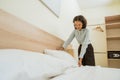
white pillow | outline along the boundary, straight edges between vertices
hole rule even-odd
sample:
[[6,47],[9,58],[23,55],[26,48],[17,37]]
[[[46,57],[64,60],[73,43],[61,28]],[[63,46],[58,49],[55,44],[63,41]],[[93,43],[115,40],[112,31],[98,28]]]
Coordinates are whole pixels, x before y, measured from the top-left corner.
[[[8,49],[4,50],[0,50],[0,75],[4,77],[0,77],[0,80],[6,80],[6,77],[10,79],[10,80],[28,80],[26,79],[31,80],[32,79],[39,80],[46,80],[50,78],[51,77],[53,77],[63,73],[67,68],[71,67],[71,65],[65,61],[63,60],[58,59],[54,57],[47,55],[41,53],[28,51],[20,50],[11,49],[7,50]],[[19,76],[19,75],[23,77],[20,79]],[[24,74],[26,75],[28,76],[24,76]],[[7,73],[9,72],[10,74]]]
[[73,56],[66,52],[65,51],[57,50],[45,49],[44,52],[45,54],[50,55],[54,57],[58,58],[62,60],[68,61],[71,65],[76,67],[77,65],[78,67],[78,62],[77,61]]
[[27,71],[32,78],[35,78],[43,76],[46,78],[48,78],[56,76],[63,73],[65,70],[71,67],[71,65],[67,62],[63,60],[58,59],[54,57],[48,55],[35,53],[31,53],[33,54],[26,54],[26,56],[24,56],[24,60],[25,70],[27,70]]

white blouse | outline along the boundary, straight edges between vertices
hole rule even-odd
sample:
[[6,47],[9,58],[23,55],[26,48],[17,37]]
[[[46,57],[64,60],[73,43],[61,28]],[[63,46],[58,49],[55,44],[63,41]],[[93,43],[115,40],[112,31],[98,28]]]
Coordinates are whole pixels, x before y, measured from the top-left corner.
[[83,58],[83,57],[86,52],[86,48],[89,46],[87,45],[91,43],[90,40],[89,35],[89,31],[86,27],[85,29],[77,30],[73,30],[73,31],[67,40],[64,42],[63,47],[66,48],[71,42],[74,38],[75,37],[78,42],[78,43],[82,45],[80,54],[79,58]]

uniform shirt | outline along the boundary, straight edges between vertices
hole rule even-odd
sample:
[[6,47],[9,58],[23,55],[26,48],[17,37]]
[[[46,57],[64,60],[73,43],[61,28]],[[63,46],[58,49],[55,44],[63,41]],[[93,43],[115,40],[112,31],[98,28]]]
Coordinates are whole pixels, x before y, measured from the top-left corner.
[[86,52],[86,50],[88,46],[89,43],[90,45],[89,32],[89,31],[86,27],[85,29],[77,30],[73,30],[73,31],[67,40],[67,41],[64,42],[63,47],[66,48],[71,42],[74,38],[75,37],[78,42],[78,43],[82,45],[81,50],[79,57],[79,58],[83,58],[83,57]]

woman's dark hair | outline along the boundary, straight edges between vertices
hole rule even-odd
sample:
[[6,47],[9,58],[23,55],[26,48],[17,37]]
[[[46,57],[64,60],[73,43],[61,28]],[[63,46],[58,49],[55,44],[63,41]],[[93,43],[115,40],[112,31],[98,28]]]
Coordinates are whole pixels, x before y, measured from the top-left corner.
[[73,20],[73,24],[75,21],[81,21],[83,25],[82,29],[86,28],[87,24],[87,21],[85,17],[81,15],[77,15],[79,16],[75,16]]

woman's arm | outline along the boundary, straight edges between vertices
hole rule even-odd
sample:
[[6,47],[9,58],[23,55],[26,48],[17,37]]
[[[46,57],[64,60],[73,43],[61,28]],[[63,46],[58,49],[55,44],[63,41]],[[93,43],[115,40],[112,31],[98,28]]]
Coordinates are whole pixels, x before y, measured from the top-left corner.
[[73,31],[69,37],[64,43],[62,47],[65,48],[69,45],[75,36],[75,30],[73,30]]

